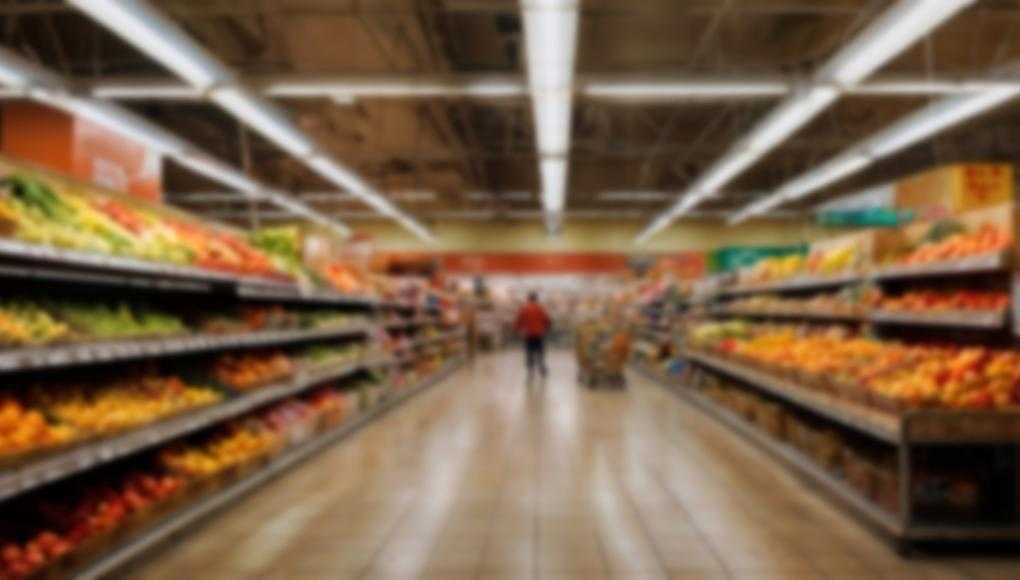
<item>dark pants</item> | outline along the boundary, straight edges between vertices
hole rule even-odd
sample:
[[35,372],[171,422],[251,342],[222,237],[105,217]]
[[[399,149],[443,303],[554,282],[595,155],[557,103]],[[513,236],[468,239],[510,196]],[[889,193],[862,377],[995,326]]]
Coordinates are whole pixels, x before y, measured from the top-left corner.
[[531,376],[537,368],[538,372],[543,376],[547,375],[547,369],[545,361],[544,341],[544,337],[525,337],[525,343],[526,365],[529,376]]

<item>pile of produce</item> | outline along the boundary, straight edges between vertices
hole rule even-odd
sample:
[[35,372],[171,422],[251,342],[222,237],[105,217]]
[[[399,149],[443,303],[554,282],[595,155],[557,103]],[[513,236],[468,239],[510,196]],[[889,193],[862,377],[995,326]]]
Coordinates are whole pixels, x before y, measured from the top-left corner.
[[28,407],[38,410],[59,426],[71,429],[75,439],[83,439],[99,435],[107,435],[149,423],[189,410],[213,404],[222,400],[222,393],[209,388],[191,385],[176,376],[163,376],[140,368],[121,376],[113,376],[72,384],[54,384],[36,385],[26,391],[24,402]]
[[68,426],[52,424],[40,410],[27,406],[21,401],[9,395],[5,395],[0,398],[0,459],[6,459],[60,446],[68,443],[74,439],[75,431]]
[[217,358],[213,363],[211,374],[220,383],[236,390],[243,391],[251,390],[290,377],[296,370],[294,362],[284,352],[276,350],[264,351],[228,353]]
[[181,443],[169,446],[159,452],[159,462],[170,472],[189,479],[201,480],[252,462],[269,455],[280,447],[280,442],[275,434],[259,421],[251,418],[247,418],[229,422],[217,428],[215,432],[192,443]]
[[122,475],[91,479],[86,485],[62,486],[61,493],[51,494],[23,506],[7,507],[5,513],[0,514],[0,580],[18,580],[35,577],[56,566],[66,557],[94,540],[110,534],[128,525],[133,517],[149,512],[177,497],[186,483],[183,478],[150,470],[136,470]]
[[168,336],[186,333],[188,329],[180,318],[169,314],[148,308],[134,306],[121,302],[115,306],[96,303],[52,303],[48,309],[72,328],[78,337],[92,339]]
[[173,216],[138,203],[130,203],[95,193],[88,194],[26,174],[15,174],[0,181],[0,230],[22,241],[61,248],[175,264],[192,266],[229,273],[284,279],[285,275],[272,265],[264,253],[254,248],[237,235]]
[[896,260],[897,265],[916,265],[931,264],[1004,251],[1011,246],[1013,242],[1011,234],[999,226],[989,223],[983,224],[974,231],[968,231],[959,223],[949,220],[934,225],[918,246]]
[[858,288],[854,287],[845,289],[837,293],[821,294],[805,298],[786,297],[775,295],[760,295],[731,301],[728,305],[729,311],[735,313],[758,314],[767,314],[804,315],[855,316],[862,313],[865,292]]
[[962,290],[948,291],[926,290],[915,290],[896,296],[881,296],[876,303],[876,307],[885,310],[915,312],[976,311],[1002,311],[1010,305],[1010,297],[1008,293],[1003,291],[980,291]]
[[0,305],[0,346],[13,346],[17,347],[43,345],[58,341],[67,338],[71,333],[71,328],[66,324],[56,319],[52,313],[48,312],[37,304],[26,301],[7,301]]
[[696,329],[692,335],[703,337],[698,346],[780,375],[795,377],[804,386],[840,392],[841,388],[859,389],[860,393],[840,393],[849,395],[868,394],[874,403],[905,407],[994,408],[1020,406],[1020,352],[976,346],[913,345],[850,335],[844,329],[832,328],[819,332],[791,326],[766,325],[750,329],[750,335],[739,336],[719,332],[716,328]]

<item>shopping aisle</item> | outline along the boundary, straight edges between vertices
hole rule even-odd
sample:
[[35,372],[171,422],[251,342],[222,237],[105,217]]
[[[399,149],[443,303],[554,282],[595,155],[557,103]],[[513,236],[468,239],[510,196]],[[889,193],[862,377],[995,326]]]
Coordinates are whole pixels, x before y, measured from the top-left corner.
[[553,579],[652,578],[859,579],[865,578],[1002,580],[1016,577],[1017,562],[970,559],[902,561],[883,544],[761,454],[659,388],[633,375],[628,392],[592,392],[575,387],[572,356],[564,351],[551,355],[552,376],[544,388],[525,388],[518,352],[488,356],[254,495],[160,553],[129,575],[138,579],[317,578]]

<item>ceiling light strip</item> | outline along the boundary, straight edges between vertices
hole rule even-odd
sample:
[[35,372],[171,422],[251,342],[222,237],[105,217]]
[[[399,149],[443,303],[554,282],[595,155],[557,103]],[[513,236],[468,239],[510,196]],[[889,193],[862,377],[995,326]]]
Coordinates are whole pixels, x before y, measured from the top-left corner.
[[539,154],[539,173],[541,184],[541,199],[547,226],[550,232],[558,230],[566,204],[568,158],[571,133],[571,122],[578,19],[578,0],[520,0],[523,13],[528,84],[536,130],[536,147]]
[[[332,159],[317,151],[314,143],[274,104],[263,97],[238,85],[232,74],[211,55],[170,20],[161,14],[145,0],[68,0],[71,4],[182,78],[196,89],[208,93],[212,100],[244,124],[249,126],[292,156],[297,158],[324,177],[400,223],[426,241],[435,241],[426,229],[396,208],[361,179]],[[305,206],[304,212],[318,222],[329,220]]]
[[[413,75],[374,78],[342,77],[328,78],[293,75],[247,78],[261,95],[274,98],[310,99],[327,98],[349,104],[360,98],[441,98],[446,97],[501,98],[530,96],[527,83],[514,77],[465,74],[439,77]],[[573,91],[581,97],[624,102],[676,102],[712,99],[732,99],[739,100],[780,97],[820,84],[785,78],[740,79],[701,77],[665,78],[636,78],[632,76],[595,75],[577,78]],[[968,78],[928,78],[886,77],[854,85],[838,87],[842,94],[877,97],[944,95],[968,93],[1020,85],[1018,81],[1010,79]],[[133,80],[102,80],[82,83],[93,96],[104,99],[131,100],[200,101],[207,98],[208,92],[186,84],[148,78],[138,78]],[[15,90],[0,93],[0,99],[20,96]],[[832,86],[831,80],[821,85]]]
[[894,154],[962,122],[987,112],[1002,105],[1020,95],[1020,88],[1004,88],[1000,87],[976,94],[946,97],[915,112],[844,151],[832,159],[786,183],[773,193],[750,204],[731,218],[731,223],[739,223],[791,201],[805,197],[852,174],[856,173],[880,159]]
[[[151,122],[116,104],[74,94],[63,79],[31,62],[9,49],[0,47],[0,81],[11,84],[28,98],[92,122],[138,141],[171,158],[185,167],[218,183],[236,189],[248,198],[264,198],[278,204],[283,200],[289,201],[285,194],[267,190],[265,186],[251,179],[246,175]],[[294,202],[291,207],[303,215],[315,215],[317,219],[326,219],[303,204]],[[331,228],[346,235],[349,231],[344,225],[334,221],[330,223]]]
[[838,88],[854,86],[916,41],[971,4],[975,0],[899,0],[834,55],[814,76],[815,85],[792,94],[752,129],[748,135],[736,144],[686,191],[671,209],[660,216],[637,237],[636,242],[643,243],[678,217],[691,210],[702,200],[708,197],[813,119],[839,97]]

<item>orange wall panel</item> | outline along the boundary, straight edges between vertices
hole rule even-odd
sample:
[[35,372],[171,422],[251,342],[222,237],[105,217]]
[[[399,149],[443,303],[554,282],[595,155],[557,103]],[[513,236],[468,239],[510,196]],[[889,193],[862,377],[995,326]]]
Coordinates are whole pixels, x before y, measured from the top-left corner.
[[70,174],[72,163],[72,118],[57,110],[33,103],[18,101],[4,104],[2,120],[2,150],[7,155],[39,165],[63,174]]
[[152,201],[159,201],[162,197],[162,158],[158,153],[120,134],[85,120],[75,118],[55,109],[29,102],[17,101],[3,105],[2,149],[5,154],[99,186],[134,195]]

